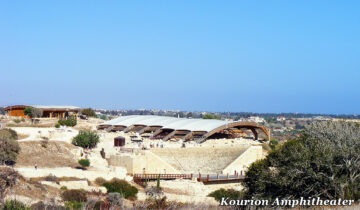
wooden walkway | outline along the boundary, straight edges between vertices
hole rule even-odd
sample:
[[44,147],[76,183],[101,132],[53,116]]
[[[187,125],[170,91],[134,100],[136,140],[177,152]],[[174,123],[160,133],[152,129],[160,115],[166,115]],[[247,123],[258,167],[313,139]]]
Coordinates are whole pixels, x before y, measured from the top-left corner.
[[207,175],[199,174],[128,174],[133,176],[133,181],[143,186],[145,182],[152,181],[156,181],[157,179],[164,180],[186,179],[191,180],[195,179],[200,182],[202,182],[205,184],[209,184],[238,182],[242,181],[246,178],[245,177],[242,172],[233,175],[225,174],[227,175],[221,174],[205,174]]

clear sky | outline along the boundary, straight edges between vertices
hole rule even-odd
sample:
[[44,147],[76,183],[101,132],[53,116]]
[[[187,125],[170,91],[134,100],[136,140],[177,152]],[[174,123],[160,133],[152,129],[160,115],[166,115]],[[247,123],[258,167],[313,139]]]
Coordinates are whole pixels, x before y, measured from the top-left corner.
[[0,105],[26,104],[57,105],[75,105],[85,107],[116,109],[161,109],[201,111],[268,112],[343,113],[360,115],[360,1],[239,1],[183,1],[53,1],[0,1]]

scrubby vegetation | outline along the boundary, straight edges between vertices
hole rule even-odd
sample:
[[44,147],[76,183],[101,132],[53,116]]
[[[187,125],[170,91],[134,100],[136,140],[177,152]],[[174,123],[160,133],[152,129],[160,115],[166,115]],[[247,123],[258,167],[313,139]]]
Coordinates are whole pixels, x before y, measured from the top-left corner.
[[58,124],[65,126],[73,127],[74,126],[77,124],[77,120],[76,116],[70,116],[65,119],[59,119]]
[[43,179],[46,181],[57,182],[59,182],[58,176],[57,178],[55,175],[51,175],[51,174],[47,176]]
[[106,197],[107,202],[108,201],[111,206],[116,206],[123,207],[124,203],[123,203],[124,198],[120,193],[116,192],[111,192],[113,193],[109,193]]
[[100,186],[104,186],[102,185],[107,181],[105,179],[101,177],[97,177],[95,180],[95,183]]
[[65,203],[66,209],[73,210],[79,210],[83,209],[84,203],[84,202],[68,201],[66,202]]
[[55,126],[55,128],[60,128],[61,124],[60,126],[60,123],[56,123]]
[[96,114],[94,110],[90,108],[85,108],[87,109],[84,109],[80,112],[83,114],[87,116],[88,117],[95,117],[96,115]]
[[87,159],[81,159],[77,162],[83,167],[89,167],[90,165],[90,161]]
[[272,138],[270,141],[269,145],[273,151],[275,148],[276,148],[279,143],[278,140]]
[[17,157],[19,152],[20,152],[20,147],[17,141],[14,140],[0,139],[0,164],[11,164],[11,165],[15,163]]
[[89,131],[85,131],[81,130],[78,135],[74,137],[72,142],[75,146],[79,146],[85,148],[92,148],[96,147],[97,143],[98,143],[100,138],[98,134],[95,132]]
[[26,206],[25,204],[17,200],[7,200],[4,204],[4,206],[0,209],[3,210],[31,210],[31,207]]
[[225,198],[229,197],[231,199],[241,199],[243,197],[243,193],[242,192],[231,189],[225,189],[221,188],[221,189],[214,191],[207,196],[212,197],[216,198],[215,199],[215,200],[220,201],[223,197]]
[[0,202],[1,204],[5,196],[5,193],[7,190],[15,185],[17,180],[20,176],[15,170],[9,167],[1,167],[0,170]]
[[61,195],[63,201],[72,202],[86,202],[87,200],[87,193],[85,191],[81,190],[65,190]]
[[254,163],[250,166],[244,181],[246,198],[275,200],[275,198],[284,199],[288,198],[295,199],[302,197],[310,197],[317,196],[323,199],[359,199],[360,183],[360,129],[358,124],[341,122],[316,122],[302,132],[300,137],[289,141],[270,152],[266,159],[261,160]]
[[6,129],[1,129],[0,132],[0,139],[12,140],[16,140],[18,139],[18,135],[17,132],[9,128],[4,128]]
[[62,206],[54,204],[47,204],[41,201],[40,201],[36,203],[31,205],[31,210],[64,210],[66,209],[65,206]]
[[117,192],[121,194],[127,199],[131,197],[135,197],[138,192],[138,189],[135,187],[131,185],[126,181],[124,180],[114,179],[109,182],[105,182],[103,185],[107,190],[109,193],[113,192]]

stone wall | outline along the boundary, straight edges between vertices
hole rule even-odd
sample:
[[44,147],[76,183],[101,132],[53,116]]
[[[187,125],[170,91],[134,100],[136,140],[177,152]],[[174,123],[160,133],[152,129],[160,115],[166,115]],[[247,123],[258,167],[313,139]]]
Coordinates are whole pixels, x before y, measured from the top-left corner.
[[154,173],[158,174],[159,173],[176,174],[180,173],[175,168],[150,151],[142,151],[138,153],[119,154],[117,155],[111,155],[108,161],[109,165],[122,167],[126,169],[128,173],[148,173],[152,174]]
[[263,158],[262,151],[262,147],[260,146],[252,146],[249,148],[243,153],[235,160],[231,163],[225,168],[223,169],[222,173],[225,174],[230,173],[228,174],[233,174],[236,172],[235,171],[239,173],[241,171],[245,172],[244,171],[251,165],[251,163],[255,162],[255,161]]

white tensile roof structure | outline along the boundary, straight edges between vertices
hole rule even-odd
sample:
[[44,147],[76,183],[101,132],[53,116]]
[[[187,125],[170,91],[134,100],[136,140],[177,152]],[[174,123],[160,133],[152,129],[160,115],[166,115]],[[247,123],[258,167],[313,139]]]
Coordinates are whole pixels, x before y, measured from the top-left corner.
[[165,129],[181,130],[198,131],[204,131],[208,132],[216,128],[230,123],[222,120],[202,119],[195,119],[179,118],[163,116],[145,115],[131,115],[129,116],[125,116],[114,119],[103,123],[102,125],[109,125],[122,126],[127,127],[133,125],[156,126],[160,126]]
[[126,131],[130,131],[132,128],[137,127],[147,128],[152,127],[156,127],[158,128],[155,134],[159,134],[162,131],[168,130],[172,131],[172,136],[167,136],[166,140],[167,139],[175,135],[179,131],[184,132],[188,134],[196,132],[202,132],[204,133],[203,137],[206,138],[210,136],[219,131],[229,128],[244,128],[251,129],[256,139],[257,137],[256,129],[260,129],[269,137],[270,134],[268,128],[262,125],[257,124],[252,122],[242,122],[236,121],[234,122],[221,120],[209,119],[196,119],[178,118],[165,116],[145,115],[131,115],[129,116],[124,116],[102,123],[99,128],[109,128],[119,127]]

